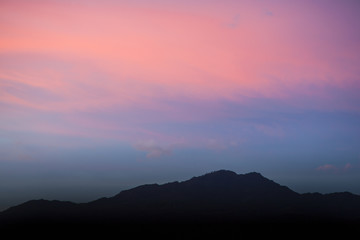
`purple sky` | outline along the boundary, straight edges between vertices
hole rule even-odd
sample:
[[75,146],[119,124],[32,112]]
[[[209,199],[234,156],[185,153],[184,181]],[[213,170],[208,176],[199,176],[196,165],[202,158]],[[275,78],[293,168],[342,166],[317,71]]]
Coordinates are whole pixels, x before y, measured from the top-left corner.
[[44,1],[0,1],[0,210],[27,200],[37,198],[68,200],[81,202],[115,194],[121,190],[141,184],[182,180],[218,169],[228,169],[241,173],[256,171],[299,192],[317,191],[321,192],[348,191],[360,194],[360,27],[360,1],[324,1],[188,1],[142,0],[124,1]]

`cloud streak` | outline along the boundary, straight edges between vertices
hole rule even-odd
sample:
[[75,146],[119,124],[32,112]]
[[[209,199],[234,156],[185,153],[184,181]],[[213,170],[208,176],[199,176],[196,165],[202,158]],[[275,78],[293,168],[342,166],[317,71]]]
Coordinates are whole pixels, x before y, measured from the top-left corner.
[[[358,67],[360,60],[358,41],[360,34],[351,27],[360,20],[356,11],[347,4],[339,5],[295,2],[291,4],[285,1],[258,4],[252,1],[234,1],[198,3],[183,1],[170,4],[161,0],[150,3],[134,1],[99,1],[70,3],[66,1],[1,1],[0,64],[0,112],[0,129],[97,139],[110,139],[127,142],[152,157],[171,155],[172,147],[163,147],[162,142],[172,146],[182,141],[182,146],[223,150],[229,148],[228,142],[251,138],[262,134],[279,140],[288,137],[285,127],[280,125],[294,113],[306,113],[310,111],[343,111],[359,114],[360,71]],[[153,139],[153,143],[137,143],[138,139]],[[275,104],[281,101],[281,110]],[[338,17],[334,18],[334,8]]]
[[355,167],[352,164],[348,163],[347,163],[343,166],[337,166],[330,164],[325,164],[320,166],[316,168],[316,170],[326,172],[345,172]]
[[158,158],[171,155],[172,151],[172,150],[169,146],[163,147],[165,146],[161,146],[153,140],[147,140],[145,141],[138,141],[134,146],[135,149],[141,151],[146,152],[146,157],[149,158]]

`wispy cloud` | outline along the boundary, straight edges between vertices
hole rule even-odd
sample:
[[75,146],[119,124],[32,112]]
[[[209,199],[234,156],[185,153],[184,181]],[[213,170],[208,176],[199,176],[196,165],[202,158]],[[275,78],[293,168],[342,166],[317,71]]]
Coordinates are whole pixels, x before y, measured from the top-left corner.
[[331,164],[325,164],[320,166],[315,169],[319,171],[332,172],[343,172],[348,170],[354,167],[352,164],[348,163],[346,163],[346,164],[342,166],[338,166]]
[[261,124],[255,124],[255,126],[256,130],[266,135],[274,137],[284,137],[285,135],[285,134],[284,130],[280,127],[269,126]]
[[324,171],[337,170],[337,167],[333,166],[335,165],[329,164],[324,164],[326,165],[322,165],[316,168],[316,169],[320,171]]
[[140,151],[146,152],[146,157],[149,158],[157,158],[165,156],[171,155],[172,151],[172,149],[168,146],[162,146],[158,143],[155,141],[151,139],[151,140],[142,141],[138,141],[135,145],[134,143],[134,148]]
[[[244,139],[253,134],[281,138],[288,134],[287,128],[280,124],[268,122],[270,114],[277,119],[294,111],[305,112],[309,109],[327,109],[359,111],[359,70],[358,37],[352,26],[347,18],[350,14],[344,13],[343,17],[334,18],[328,8],[317,12],[322,16],[299,10],[298,3],[287,4],[271,3],[261,6],[253,1],[234,1],[230,4],[223,4],[217,1],[195,5],[192,1],[180,1],[176,4],[146,3],[148,7],[141,7],[134,3],[111,1],[97,1],[85,6],[83,1],[78,1],[70,6],[62,1],[1,1],[0,14],[6,22],[0,34],[1,43],[0,50],[0,129],[34,132],[85,138],[121,140],[131,144],[150,158],[170,155],[179,139],[184,139],[186,146],[220,150],[238,146],[240,141],[230,141],[241,135]],[[243,121],[227,126],[230,114]],[[285,104],[281,110],[272,102],[275,98]],[[234,102],[229,110],[221,102]],[[320,166],[319,170],[327,171],[332,166]],[[308,3],[308,9],[320,10]],[[136,139],[155,139],[140,142]]]
[[236,14],[236,16],[235,14],[231,20],[227,25],[229,28],[236,28],[238,26],[240,19],[240,14]]

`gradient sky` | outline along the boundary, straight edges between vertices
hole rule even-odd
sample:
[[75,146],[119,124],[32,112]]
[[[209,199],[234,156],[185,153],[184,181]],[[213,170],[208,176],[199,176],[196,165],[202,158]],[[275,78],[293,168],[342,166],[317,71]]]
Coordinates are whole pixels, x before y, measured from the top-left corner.
[[249,1],[215,0],[133,0],[129,1],[93,0],[56,0],[12,1],[0,0],[0,210],[27,200],[37,198],[68,200],[81,202],[115,194],[121,190],[141,184],[182,180],[218,169],[227,169],[242,173],[256,171],[299,192],[321,192],[350,191],[360,195],[360,2],[356,0]]

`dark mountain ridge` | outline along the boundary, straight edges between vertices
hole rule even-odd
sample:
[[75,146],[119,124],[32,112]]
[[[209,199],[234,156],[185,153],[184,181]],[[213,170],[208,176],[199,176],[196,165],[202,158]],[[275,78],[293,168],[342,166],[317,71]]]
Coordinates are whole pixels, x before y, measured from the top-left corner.
[[314,193],[300,194],[295,192],[290,189],[264,177],[258,173],[237,174],[231,171],[220,170],[181,182],[173,182],[160,185],[156,184],[147,184],[123,191],[113,197],[100,199],[87,203],[76,204],[71,202],[39,200],[32,200],[6,210],[0,213],[0,226],[23,224],[33,224],[37,223],[46,224],[113,224],[117,225],[139,223],[198,223],[207,224],[234,223],[238,224],[257,223],[270,223],[274,224],[303,223],[309,224],[318,223],[360,223],[360,196],[348,192],[327,194]]

